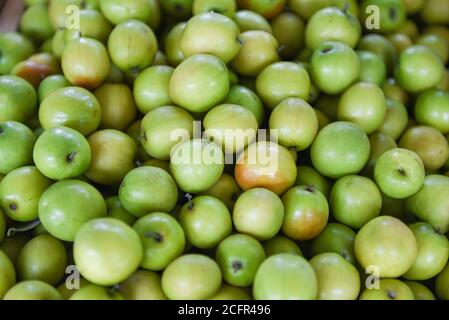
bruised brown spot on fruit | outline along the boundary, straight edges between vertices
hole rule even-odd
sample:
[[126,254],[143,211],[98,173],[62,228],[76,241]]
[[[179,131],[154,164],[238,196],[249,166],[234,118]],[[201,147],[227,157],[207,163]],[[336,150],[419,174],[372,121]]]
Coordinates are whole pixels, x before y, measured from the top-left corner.
[[392,299],[396,299],[397,297],[397,293],[393,291],[389,290],[388,293],[387,292],[389,298]]
[[68,156],[67,154],[66,161],[69,163],[73,162],[75,160],[77,153],[78,152],[74,152],[70,153]]
[[12,202],[9,206],[9,209],[13,211],[16,211],[18,208],[17,204],[13,203]]
[[242,262],[238,261],[234,261],[232,264],[232,268],[234,272],[236,272],[240,271],[243,267],[243,266]]

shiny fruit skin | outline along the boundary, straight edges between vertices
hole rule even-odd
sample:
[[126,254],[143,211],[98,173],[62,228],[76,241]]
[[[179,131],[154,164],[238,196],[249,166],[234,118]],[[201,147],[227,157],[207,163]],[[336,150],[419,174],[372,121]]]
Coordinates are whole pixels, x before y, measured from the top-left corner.
[[182,254],[185,248],[185,233],[178,221],[169,214],[155,212],[141,218],[133,225],[133,229],[138,233],[142,243],[144,256],[140,267],[152,271],[163,271],[171,262]]
[[289,190],[282,198],[284,204],[285,214],[282,230],[290,239],[297,240],[309,240],[315,238],[325,227],[329,218],[329,205],[327,200],[321,192],[312,187],[300,186]]
[[161,276],[156,273],[150,271],[141,270],[137,271],[127,279],[121,283],[119,291],[126,300],[168,300],[162,290],[161,283]]
[[181,50],[186,58],[198,54],[210,54],[215,56],[228,63],[237,55],[241,48],[240,37],[239,39],[240,31],[238,25],[230,18],[218,13],[212,12],[206,12],[193,16],[187,23],[182,35],[180,44]]
[[411,267],[415,261],[418,252],[416,239],[413,233],[404,223],[397,219],[389,216],[382,216],[374,219],[367,223],[359,232],[356,237],[354,245],[354,250],[357,260],[363,268],[367,268],[371,266],[377,266],[380,278],[394,278],[399,277],[406,273]]
[[195,247],[202,249],[210,249],[215,247],[224,239],[232,233],[232,220],[230,212],[224,204],[219,200],[213,197],[207,196],[201,196],[189,201],[181,210],[178,219],[185,232],[187,241]]
[[64,180],[54,184],[45,191],[39,201],[39,217],[43,225],[48,232],[57,238],[61,240],[70,242],[74,241],[76,235],[79,229],[87,222],[93,219],[104,217],[107,215],[107,208],[104,200],[99,191],[89,184],[85,182],[77,180]]
[[34,280],[28,281],[23,281],[16,284],[11,288],[6,293],[3,298],[5,300],[43,300],[62,300],[62,296],[55,288],[45,282]]
[[396,300],[414,300],[415,298],[412,290],[402,281],[395,279],[381,279],[379,283],[379,288],[373,289],[367,289],[360,294],[359,300]]
[[169,173],[162,169],[154,167],[140,167],[129,172],[122,182],[119,192],[119,198],[124,208],[129,212],[137,217],[142,217],[150,212],[170,212],[176,205],[178,198],[178,189],[175,182]]
[[74,260],[84,278],[95,284],[107,286],[111,286],[125,280],[139,268],[143,255],[143,249],[138,235],[132,228],[121,221],[109,218],[104,218],[100,219],[94,219],[83,225],[76,235],[73,251]]
[[222,275],[218,264],[213,260],[205,255],[197,254],[187,254],[173,261],[164,271],[162,275],[162,288],[167,297],[171,300],[198,300],[207,299],[215,295],[220,289],[222,282]]
[[95,131],[100,126],[102,112],[100,104],[93,94],[85,89],[77,87],[68,87],[59,89],[51,94],[46,98],[42,102],[39,109],[39,121],[44,129],[48,129],[61,126],[66,126],[76,130],[86,136]]
[[37,101],[37,95],[32,85],[25,80],[16,76],[8,76],[0,76],[0,121],[14,121],[23,122],[29,119],[36,109]]
[[62,56],[62,68],[65,76],[72,85],[82,87],[89,89],[95,89],[105,80],[109,72],[110,66],[110,60],[105,46],[100,42],[96,40],[88,38],[81,38],[71,41],[66,47]]
[[33,147],[35,143],[35,137],[32,131],[26,126],[21,123],[13,121],[8,121],[4,122],[0,122],[0,174],[7,174],[13,170],[32,163],[32,159]]
[[93,284],[88,285],[81,288],[72,295],[68,300],[79,300],[84,301],[93,300],[97,301],[110,300],[124,300],[121,294],[114,291],[106,287],[100,286]]
[[282,201],[275,193],[263,188],[254,188],[243,193],[238,199],[234,207],[233,214],[233,220],[235,228],[241,233],[249,234],[259,240],[267,240],[272,238],[280,231],[284,217],[284,207]]
[[33,153],[33,159],[38,169],[47,177],[54,180],[63,180],[77,177],[86,172],[91,162],[91,149],[87,140],[82,134],[75,130],[65,127],[54,127],[43,132],[36,142]]
[[409,226],[417,239],[418,251],[418,255],[414,264],[403,277],[409,280],[428,280],[438,275],[444,269],[449,257],[449,240],[444,235],[440,234],[429,224],[420,222]]
[[264,261],[258,270],[255,279],[253,287],[253,297],[257,300],[312,300],[316,299],[318,292],[318,286],[316,274],[312,266],[302,257],[290,254],[279,254],[270,257]]
[[435,128],[444,134],[449,134],[449,93],[442,90],[433,89],[424,92],[420,94],[416,102],[415,107],[415,118],[419,124],[431,126]]
[[380,214],[382,205],[382,197],[378,188],[374,182],[366,177],[351,175],[339,179],[333,186],[330,196],[330,202],[331,210],[335,219],[340,223],[344,224],[354,229],[360,229],[368,222]]
[[316,169],[322,174],[331,178],[338,178],[343,176],[360,172],[368,161],[370,154],[370,146],[368,137],[362,129],[356,125],[348,122],[335,122],[322,129],[318,134],[312,146],[311,153],[312,161]]
[[4,294],[15,284],[16,280],[16,276],[15,269],[13,264],[8,257],[4,252],[0,250],[0,298],[3,298]]
[[132,138],[118,130],[107,129],[98,131],[91,135],[88,140],[92,154],[90,165],[84,175],[92,181],[104,185],[115,185],[120,183],[123,179],[134,167],[134,161],[137,150],[137,148]]
[[[0,183],[0,206],[5,214],[15,221],[22,222],[29,222],[38,218],[38,203],[40,198],[43,193],[52,183],[49,179],[42,175],[36,167],[28,166],[30,167],[24,167],[11,171]],[[25,180],[27,184],[23,184]]]
[[355,266],[354,266],[337,253],[324,253],[311,258],[310,263],[314,269],[317,277],[318,287],[318,300],[357,300],[360,292],[360,276]]
[[280,196],[294,185],[297,175],[297,169],[293,158],[287,149],[273,142],[258,142],[251,145],[242,153],[237,161],[235,172],[236,181],[243,190],[247,190],[260,187],[269,189]]
[[225,281],[230,284],[237,287],[247,287],[252,285],[257,270],[265,259],[265,253],[261,244],[255,239],[247,235],[241,234],[234,234],[223,240],[218,246],[216,256],[216,260],[220,267]]
[[30,39],[19,33],[15,32],[5,32],[0,35],[1,58],[0,61],[0,75],[5,75],[9,74],[12,68],[17,64],[22,61],[26,59],[34,53],[35,49],[34,45]]
[[439,299],[445,300],[449,300],[449,264],[447,264],[443,271],[440,273],[436,279],[436,284],[435,282],[436,290],[436,294]]
[[222,101],[227,96],[230,87],[229,80],[229,73],[227,67],[223,61],[218,58],[211,55],[203,54],[198,54],[185,59],[175,70],[170,80],[169,87],[170,97],[175,104],[191,112],[206,112]]
[[18,276],[22,281],[27,280],[37,280],[45,282],[51,285],[56,285],[61,281],[65,274],[67,263],[67,255],[66,250],[62,242],[49,235],[41,235],[30,240],[22,249],[18,258]]
[[185,140],[172,149],[171,157],[170,170],[180,189],[186,192],[193,193],[200,193],[206,191],[215,184],[219,180],[223,173],[224,167],[224,156],[222,150],[216,143],[201,139]]

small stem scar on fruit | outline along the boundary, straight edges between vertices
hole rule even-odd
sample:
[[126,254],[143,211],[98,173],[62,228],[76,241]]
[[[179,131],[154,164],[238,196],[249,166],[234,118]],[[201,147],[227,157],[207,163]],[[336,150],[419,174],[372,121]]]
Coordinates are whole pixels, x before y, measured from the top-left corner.
[[22,227],[10,228],[8,229],[7,233],[7,237],[13,237],[16,233],[20,233],[27,232],[34,229],[35,228],[41,223],[39,219],[38,219]]
[[193,202],[192,199],[193,201],[193,196],[189,193],[188,192],[185,196],[186,199],[187,197],[189,205],[188,206],[189,210],[192,210],[194,206]]

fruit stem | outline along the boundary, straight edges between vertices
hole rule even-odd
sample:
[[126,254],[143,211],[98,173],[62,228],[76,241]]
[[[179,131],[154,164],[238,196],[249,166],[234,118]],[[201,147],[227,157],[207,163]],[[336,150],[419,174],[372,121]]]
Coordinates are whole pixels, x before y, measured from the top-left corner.
[[7,237],[12,237],[17,233],[22,233],[27,232],[37,227],[41,223],[39,219],[36,220],[28,224],[21,227],[11,228],[10,227],[7,231]]
[[343,11],[344,14],[347,15],[349,14],[349,2],[345,2],[345,4],[342,11]]
[[188,206],[189,210],[192,210],[194,206],[193,202],[192,199],[193,201],[193,196],[189,193],[188,192],[185,196],[186,199],[187,197],[189,205]]

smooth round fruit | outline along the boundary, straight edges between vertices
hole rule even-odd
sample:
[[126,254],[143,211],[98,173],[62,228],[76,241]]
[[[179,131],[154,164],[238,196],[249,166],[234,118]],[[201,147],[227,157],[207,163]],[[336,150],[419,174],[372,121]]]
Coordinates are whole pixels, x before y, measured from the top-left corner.
[[381,126],[380,125],[379,131],[389,136],[395,140],[399,139],[400,137],[406,129],[408,124],[408,112],[405,106],[401,102],[391,99],[387,99],[387,112],[384,120]]
[[185,57],[189,57],[198,54],[208,54],[213,55],[227,63],[231,61],[238,53],[242,46],[239,38],[240,32],[238,25],[230,18],[219,13],[211,12],[205,12],[193,16],[187,23],[182,35],[180,43],[181,49]]
[[66,78],[72,85],[89,89],[97,88],[106,78],[110,69],[110,62],[107,50],[103,44],[96,40],[88,38],[79,38],[79,39],[71,41],[66,47],[63,53],[61,62],[63,71]]
[[177,24],[168,32],[165,43],[165,52],[167,60],[172,67],[176,67],[185,59],[184,55],[181,50],[180,46],[180,42],[183,31],[185,29],[187,22],[181,22]]
[[17,32],[4,32],[0,34],[0,46],[1,50],[0,65],[0,75],[4,75],[9,74],[12,68],[20,62],[26,59],[34,53],[35,49],[33,42],[29,39],[23,35]]
[[211,139],[220,146],[225,154],[237,154],[250,144],[255,140],[258,132],[258,125],[257,120],[252,112],[243,106],[230,104],[224,104],[216,107],[209,111],[205,117],[203,123],[205,130],[205,138]]
[[126,72],[137,73],[142,70],[151,65],[158,49],[158,45],[156,37],[152,29],[142,21],[132,19],[123,22],[116,26],[109,36],[108,43],[108,49],[112,62],[121,70]]
[[156,273],[148,271],[143,270],[139,270],[132,275],[130,277],[120,284],[120,288],[119,291],[123,296],[126,300],[168,300],[162,290],[161,283],[161,276]]
[[226,16],[234,19],[235,12],[237,8],[237,3],[233,0],[195,0],[193,4],[193,15],[196,15],[200,13],[212,11]]
[[206,112],[221,102],[227,96],[230,87],[229,82],[229,72],[224,62],[218,58],[211,55],[203,54],[198,54],[185,59],[175,70],[170,80],[169,86],[170,96],[173,102],[191,112]]
[[102,109],[102,117],[100,125],[100,128],[105,129],[112,129],[124,131],[136,118],[137,111],[130,88],[126,85],[122,84],[112,84],[106,83],[98,88],[94,93],[100,104]]
[[[321,44],[314,52],[310,61],[310,71],[313,81],[320,90],[327,94],[338,94],[342,92],[358,79],[361,67],[361,62],[356,52],[350,47],[343,43],[329,41]],[[332,82],[328,80],[332,78]]]
[[54,92],[44,99],[39,108],[39,119],[40,123],[44,129],[50,129],[55,127],[64,126],[71,128],[78,131],[82,134],[86,136],[95,131],[99,126],[101,121],[102,113],[101,107],[98,101],[94,95],[85,89],[77,87],[68,87],[59,89]]
[[432,127],[424,126],[416,126],[407,130],[403,135],[399,143],[399,147],[411,150],[417,153],[422,160],[426,169],[431,172],[442,168],[449,158],[449,145],[442,133]]
[[415,262],[403,277],[410,280],[428,280],[438,275],[444,268],[447,263],[449,256],[449,241],[444,235],[440,234],[429,224],[420,222],[409,226],[414,234],[417,241],[418,249],[418,254]]
[[262,125],[265,118],[265,111],[262,102],[259,97],[255,92],[248,88],[240,85],[234,85],[230,90],[228,94],[223,103],[228,104],[233,104],[242,106],[246,108],[252,112],[256,118],[258,123],[259,127]]
[[79,177],[88,169],[91,162],[91,148],[85,137],[77,131],[67,127],[54,127],[43,132],[36,142],[33,153],[33,158],[37,168],[47,177],[54,180],[62,180]]
[[312,145],[311,154],[312,161],[316,169],[322,174],[328,177],[337,178],[351,174],[355,174],[361,171],[369,159],[370,153],[370,145],[369,140],[366,134],[361,128],[354,124],[347,122],[336,122],[327,126],[320,131]]
[[331,188],[330,182],[311,166],[299,166],[297,170],[298,170],[298,174],[296,182],[296,186],[311,186],[315,188],[323,194],[327,198],[330,192]]
[[[284,12],[275,17],[271,22],[272,27],[273,31],[273,34],[278,41],[280,46],[280,51],[279,53],[282,58],[286,60],[290,60],[296,57],[300,51],[304,47],[305,29],[305,24],[304,20],[297,15],[291,12]],[[285,32],[285,30],[289,30],[289,32]]]
[[266,240],[270,239],[280,231],[284,217],[284,206],[280,198],[275,193],[263,188],[255,188],[245,192],[240,196],[235,204],[233,212],[233,220],[235,228],[241,233],[244,233],[252,236],[259,240]]
[[107,19],[116,25],[128,20],[132,19],[136,19],[140,20],[144,22],[148,22],[151,15],[151,10],[152,8],[149,3],[152,1],[129,0],[127,1],[113,0],[98,0],[98,4],[101,11]]
[[170,170],[179,187],[185,192],[196,193],[204,192],[214,185],[219,180],[223,173],[224,167],[224,156],[220,147],[215,143],[200,139],[193,139],[181,143],[174,147],[171,154]]
[[8,121],[4,122],[0,122],[0,174],[7,174],[15,169],[19,168],[32,163],[32,155],[35,142],[35,137],[32,131],[26,126],[18,122],[12,121]]
[[328,221],[329,215],[329,205],[327,200],[321,192],[310,186],[300,186],[290,190],[284,195],[282,199],[285,211],[285,215],[282,229],[285,235],[294,240],[309,240],[315,238],[325,227]]
[[167,297],[172,300],[201,300],[210,298],[218,292],[221,286],[222,281],[222,277],[220,269],[216,262],[207,256],[198,254],[188,254],[178,258],[169,265],[164,271],[162,275],[162,288]]
[[435,128],[445,134],[449,133],[449,93],[442,90],[433,89],[424,92],[420,94],[416,102],[415,107],[415,116],[416,120],[419,124],[431,126]]
[[424,184],[418,192],[406,200],[406,207],[408,212],[416,216],[421,220],[430,224],[440,233],[445,233],[449,231],[449,212],[446,210],[449,205],[449,198],[446,196],[449,191],[449,177],[441,175],[430,175],[425,178]]
[[366,289],[359,297],[360,300],[392,300],[396,301],[405,300],[414,300],[414,295],[412,290],[403,282],[399,280],[395,279],[380,279],[379,284],[379,288]]
[[383,193],[392,198],[399,199],[405,199],[415,194],[423,185],[425,177],[425,171],[423,162],[415,152],[405,149],[395,148],[386,152],[379,157],[374,168],[374,177],[377,184]]
[[378,188],[374,182],[366,177],[350,175],[339,179],[334,185],[330,197],[330,206],[334,217],[337,221],[354,229],[360,229],[369,221],[376,217],[380,214],[382,205],[382,196]]
[[302,251],[296,243],[290,239],[284,236],[276,236],[268,240],[263,243],[264,248],[266,256],[269,257],[278,254],[282,253],[286,253],[298,255],[303,256]]
[[64,180],[54,184],[43,193],[39,201],[39,217],[42,224],[50,234],[61,240],[70,242],[74,241],[75,236],[80,228],[87,222],[93,219],[104,217],[108,214],[105,202],[99,191],[89,184],[85,182],[77,180]]
[[258,75],[265,67],[280,60],[278,52],[279,44],[275,37],[266,31],[256,30],[252,30],[241,33],[240,39],[244,43],[240,51],[232,62],[232,66],[237,73],[244,76],[249,76],[253,77]]
[[402,88],[412,93],[417,93],[436,86],[443,79],[444,67],[441,61],[435,53],[429,48],[419,45],[415,45],[403,51],[399,57],[395,72],[395,77]]
[[237,300],[245,301],[252,300],[251,296],[243,289],[235,287],[225,284],[223,284],[221,288],[216,295],[209,299],[212,300],[233,301],[239,301]]
[[37,96],[35,90],[31,84],[22,78],[6,75],[8,76],[0,76],[0,121],[14,121],[23,122],[29,119],[33,114],[36,109],[37,103]]
[[45,282],[51,285],[56,285],[61,281],[65,274],[67,263],[67,255],[66,250],[62,242],[49,235],[41,235],[30,240],[22,249],[18,257],[17,267],[19,279],[23,281],[26,280],[37,280]]
[[308,22],[305,32],[306,44],[308,48],[314,50],[320,46],[322,42],[331,41],[338,41],[344,43],[353,48],[355,47],[361,35],[361,25],[357,18],[345,10],[335,7],[329,7],[320,10],[314,14]]
[[174,70],[172,67],[166,66],[153,66],[141,72],[136,79],[134,83],[134,90],[133,88],[135,102],[139,110],[144,114],[146,114],[153,110],[162,106],[167,106],[172,104],[169,91],[169,83]]
[[178,219],[186,235],[187,241],[195,247],[202,249],[207,249],[214,248],[225,238],[231,234],[232,230],[232,221],[230,213],[224,203],[214,197],[206,196],[201,196],[189,201],[189,203],[185,204],[181,210]]
[[216,260],[220,267],[225,281],[233,286],[242,287],[247,287],[253,284],[254,278],[259,267],[265,259],[265,254],[264,249],[260,243],[255,239],[247,235],[241,234],[234,234],[221,242],[217,249]]
[[41,196],[46,189],[50,186],[52,182],[40,173],[36,167],[30,166],[28,167],[23,167],[12,171],[0,182],[0,207],[7,216],[17,222],[29,222],[37,219],[38,215],[38,203]]
[[31,301],[36,300],[62,300],[62,296],[55,288],[48,284],[44,282],[40,281],[31,280],[27,281],[20,282],[15,285],[4,295],[3,300],[29,300]]
[[313,268],[303,257],[290,254],[279,254],[270,257],[264,261],[258,270],[254,281],[253,290],[253,297],[257,300],[313,300],[317,298],[318,290],[317,276]]
[[7,255],[1,250],[0,251],[0,298],[3,298],[4,294],[15,284],[16,280],[16,275],[14,266]]
[[372,52],[368,51],[361,50],[357,52],[361,62],[361,69],[358,81],[371,83],[379,86],[383,85],[386,79],[387,73],[386,67],[381,57]]
[[381,35],[373,33],[365,35],[361,38],[357,47],[358,50],[361,50],[373,52],[381,58],[385,65],[388,73],[392,72],[395,66],[397,55],[396,49],[392,41]]
[[235,169],[235,178],[240,187],[244,190],[248,190],[254,188],[267,188],[280,196],[293,186],[296,180],[297,174],[297,168],[294,160],[289,151],[285,148],[273,142],[265,142],[261,141],[251,145],[239,156]]
[[290,62],[277,62],[266,67],[258,76],[256,82],[256,89],[259,96],[264,103],[268,108],[273,109],[283,101],[288,98],[299,98],[305,100],[309,100],[310,90],[310,78],[308,73],[305,68],[296,63]]
[[312,242],[310,248],[312,256],[315,256],[324,253],[333,252],[339,254],[350,263],[355,264],[355,259],[353,250],[354,246],[354,242],[356,234],[353,230],[346,226],[342,224],[334,223],[329,223],[326,227]]
[[122,181],[119,192],[119,198],[124,208],[129,212],[137,217],[142,217],[150,212],[170,212],[176,205],[178,198],[178,189],[175,182],[169,173],[162,169],[154,167],[140,167],[129,172]]
[[404,223],[397,219],[389,216],[382,216],[374,219],[367,223],[359,232],[356,237],[354,244],[354,250],[357,260],[364,269],[374,265],[377,269],[381,278],[396,278],[401,276],[407,272],[415,262],[418,252],[416,239],[413,233]]
[[76,235],[73,250],[74,260],[82,276],[92,283],[100,285],[109,286],[119,283],[127,278],[137,270],[142,260],[143,254],[142,245],[138,235],[132,228],[121,221],[109,218],[91,220],[83,225]]
[[338,119],[342,121],[348,121],[356,124],[368,134],[370,134],[378,130],[384,121],[387,111],[386,99],[382,90],[376,85],[369,83],[360,82],[347,89],[340,99],[338,109]]
[[243,9],[250,10],[260,14],[268,19],[272,18],[276,16],[281,12],[285,5],[286,0],[237,0],[237,4]]
[[361,285],[359,272],[357,270],[352,264],[344,259],[341,255],[334,253],[324,253],[311,258],[310,263],[314,269],[316,274],[318,285],[318,300],[357,300],[360,290]]
[[134,224],[133,229],[136,231],[140,238],[142,243],[144,256],[141,265],[142,268],[153,271],[159,271],[163,270],[175,259],[183,253],[185,246],[185,236],[184,231],[176,219],[165,213],[159,213],[155,212],[141,218]]
[[299,151],[307,149],[312,143],[318,132],[318,118],[316,113],[312,107],[308,103],[301,99],[297,98],[288,98],[280,103],[272,112],[270,118],[269,125],[272,132],[277,130],[277,137],[281,145],[287,148],[293,148]]

